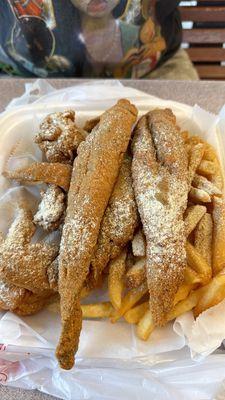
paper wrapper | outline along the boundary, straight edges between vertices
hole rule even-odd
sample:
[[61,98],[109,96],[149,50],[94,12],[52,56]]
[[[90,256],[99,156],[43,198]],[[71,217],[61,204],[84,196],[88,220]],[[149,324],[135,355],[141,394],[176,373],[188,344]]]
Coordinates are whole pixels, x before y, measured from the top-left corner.
[[[76,367],[69,372],[61,370],[57,365],[54,353],[60,330],[60,316],[52,305],[36,315],[22,318],[7,312],[1,314],[0,325],[0,381],[15,386],[27,388],[37,388],[51,394],[67,399],[113,399],[117,398],[142,399],[152,398],[157,399],[211,399],[219,388],[219,384],[225,376],[224,366],[225,358],[222,347],[217,354],[209,355],[219,348],[225,337],[225,300],[218,305],[200,315],[195,321],[191,312],[181,316],[175,322],[154,331],[147,342],[140,341],[136,336],[134,327],[122,322],[113,325],[108,321],[84,321],[81,335]],[[93,82],[57,91],[44,81],[39,80],[32,84],[27,84],[25,93],[22,97],[12,101],[6,111],[0,118],[0,174],[5,167],[13,169],[41,159],[41,153],[33,141],[41,120],[50,112],[59,111],[69,108],[76,110],[76,121],[81,125],[88,119],[96,116],[112,105],[122,96],[132,100],[138,108],[140,115],[152,109],[170,107],[177,116],[178,123],[182,129],[187,129],[193,134],[198,134],[216,147],[223,167],[225,155],[225,109],[217,116],[209,113],[199,108],[160,99],[130,88],[124,87],[118,82]],[[9,181],[0,175],[0,230],[5,234],[15,215],[15,206],[21,198],[26,200],[34,212],[37,208],[40,197],[38,187],[23,187]],[[92,300],[97,300],[102,295],[96,292],[92,296]],[[37,231],[34,240],[39,240],[41,233]]]

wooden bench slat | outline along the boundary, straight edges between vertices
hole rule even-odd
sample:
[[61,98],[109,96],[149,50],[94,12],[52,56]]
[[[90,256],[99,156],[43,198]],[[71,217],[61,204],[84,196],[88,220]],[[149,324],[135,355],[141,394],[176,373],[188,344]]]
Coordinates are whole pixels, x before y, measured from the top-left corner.
[[225,48],[216,48],[206,47],[200,48],[190,48],[186,49],[186,50],[189,55],[189,56],[193,62],[199,61],[208,62],[225,61]]
[[225,7],[223,6],[215,6],[209,7],[205,6],[201,7],[193,6],[181,6],[183,7],[179,7],[181,15],[181,17],[183,21],[204,22],[224,22],[225,20]]
[[199,28],[201,29],[184,29],[183,32],[183,42],[192,43],[224,43],[225,41],[225,30],[224,28],[220,29],[203,29]]
[[[203,3],[204,2],[205,3],[210,2],[210,3],[214,2],[217,3],[224,5],[225,1],[223,0],[197,0],[198,3]],[[190,0],[186,0],[190,2],[192,1]]]
[[200,77],[200,78],[209,79],[225,79],[225,67],[223,66],[204,65],[195,65],[196,68]]

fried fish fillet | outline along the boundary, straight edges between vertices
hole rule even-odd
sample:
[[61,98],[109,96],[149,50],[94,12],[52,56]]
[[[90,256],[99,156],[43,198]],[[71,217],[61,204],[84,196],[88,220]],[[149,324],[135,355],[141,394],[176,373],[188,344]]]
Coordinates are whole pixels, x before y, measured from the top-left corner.
[[151,111],[140,119],[135,130],[133,144],[133,151],[132,174],[136,199],[147,243],[147,263],[146,267],[148,284],[150,296],[150,306],[155,324],[160,325],[164,324],[166,320],[166,314],[172,307],[175,294],[183,280],[186,261],[185,243],[186,241],[183,214],[187,206],[188,186],[188,159],[183,139],[176,125],[176,119],[170,109]]
[[37,163],[32,163],[31,165],[12,171],[4,171],[3,174],[6,178],[16,180],[22,183],[28,183],[32,184],[41,183],[53,184],[58,186],[67,191],[68,191],[70,183],[72,169],[70,165],[66,164],[58,163],[52,163],[41,162]]
[[80,293],[87,277],[97,241],[101,222],[120,169],[124,155],[126,151],[137,116],[137,109],[127,100],[120,100],[116,105],[101,115],[99,124],[92,131],[85,142],[81,143],[78,149],[78,155],[74,162],[68,198],[68,204],[60,248],[59,261],[59,288],[61,308],[62,330],[56,354],[62,368],[71,369],[74,363],[74,354],[77,350],[82,322],[82,314],[80,304]]
[[132,239],[135,228],[137,227],[138,219],[137,209],[132,185],[131,168],[131,159],[127,156],[125,156],[113,192],[111,196],[102,221],[99,233],[96,249],[91,262],[91,270],[89,275],[88,282],[91,286],[95,286],[98,281],[101,274],[110,260],[116,257],[120,254],[122,248]]

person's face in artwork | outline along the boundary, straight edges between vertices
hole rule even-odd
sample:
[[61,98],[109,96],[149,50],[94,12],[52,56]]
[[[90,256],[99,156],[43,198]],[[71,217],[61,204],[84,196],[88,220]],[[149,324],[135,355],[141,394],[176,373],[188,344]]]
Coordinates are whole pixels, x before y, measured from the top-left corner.
[[100,18],[110,14],[117,5],[119,4],[120,0],[71,0],[74,5],[75,6],[81,11],[90,16],[96,18]]

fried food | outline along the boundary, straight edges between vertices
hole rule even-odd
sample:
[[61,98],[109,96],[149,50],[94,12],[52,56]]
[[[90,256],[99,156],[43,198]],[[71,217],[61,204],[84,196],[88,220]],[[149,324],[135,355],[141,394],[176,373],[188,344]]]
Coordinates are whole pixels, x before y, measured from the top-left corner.
[[168,314],[167,317],[167,321],[173,320],[174,319],[187,312],[192,310],[197,304],[200,298],[201,298],[202,292],[204,288],[201,288],[190,292],[189,296],[182,301],[178,302],[174,307]]
[[83,318],[110,318],[112,314],[114,309],[111,303],[109,302],[101,302],[103,303],[89,304],[81,305],[82,312]]
[[195,230],[195,232],[194,245],[196,249],[202,256],[207,262],[209,266],[212,266],[212,245],[213,227],[213,223],[211,214],[207,213],[202,217]]
[[213,274],[215,275],[219,272],[225,268],[225,202],[223,198],[214,197],[213,202],[213,211],[212,215],[214,227],[213,225],[213,239],[212,256],[212,260]]
[[194,286],[191,282],[190,284],[184,283],[179,288],[175,296],[174,301],[174,305],[175,305],[181,301],[187,298],[189,293],[190,293]]
[[100,121],[100,117],[97,117],[86,121],[84,127],[83,126],[84,131],[89,132],[87,133],[91,133],[91,132],[97,125]]
[[62,332],[56,352],[61,368],[70,369],[74,363],[74,354],[77,350],[82,321],[82,314],[80,304],[80,293],[89,272],[91,262],[97,242],[101,222],[120,169],[130,138],[132,130],[137,118],[137,109],[127,100],[121,100],[113,107],[101,115],[100,122],[78,149],[78,155],[74,162],[68,198],[68,204],[60,248],[59,263],[59,288],[61,308]]
[[139,286],[145,281],[146,277],[146,258],[144,257],[142,257],[127,271],[126,276],[126,286],[129,288],[134,288]]
[[221,169],[220,163],[215,150],[210,144],[206,143],[206,146],[203,158],[204,158],[204,160],[212,161],[215,165],[216,166],[216,170],[212,176],[210,178],[211,182],[220,190],[222,191],[223,187],[223,175]]
[[211,267],[203,257],[203,255],[197,251],[197,250],[192,244],[187,241],[186,245],[187,261],[188,265],[194,270],[198,273],[201,278],[202,283],[207,284],[209,281],[212,275],[212,271]]
[[144,257],[146,254],[146,242],[143,231],[141,228],[134,236],[133,240],[132,241],[132,247],[133,255],[137,257]]
[[76,126],[75,121],[75,112],[71,110],[68,110],[63,112],[58,112],[50,114],[45,118],[40,127],[40,131],[36,136],[35,141],[39,146],[42,151],[46,157],[47,161],[51,163],[66,163],[71,164],[73,161],[77,151],[79,144],[85,139],[86,135],[84,131]]
[[188,207],[184,215],[185,228],[186,236],[188,237],[195,228],[206,212],[207,210],[205,206],[197,205],[192,206]]
[[50,163],[41,162],[37,163],[34,163],[26,167],[21,168],[13,171],[4,171],[3,174],[6,178],[11,179],[18,181],[23,184],[31,184],[44,183],[56,185],[60,187],[66,191],[68,191],[69,188],[72,169],[70,165],[59,163]]
[[58,186],[52,185],[48,185],[48,186],[45,192],[41,192],[42,199],[38,207],[38,210],[34,217],[34,224],[41,226],[44,230],[49,231],[57,230],[63,221],[66,208],[66,198],[65,194]]
[[58,246],[48,244],[41,242],[34,244],[29,243],[35,231],[35,227],[32,221],[33,217],[31,212],[25,208],[20,207],[18,210],[17,215],[9,230],[7,235],[0,245],[0,279],[6,283],[15,285],[29,290],[33,292],[37,292],[41,290],[48,290],[51,288],[48,278],[48,270],[58,254]]
[[124,246],[132,239],[134,231],[137,225],[138,221],[137,207],[136,206],[132,185],[131,170],[131,161],[129,157],[125,156],[115,186],[104,215],[100,228],[96,249],[91,262],[91,271],[88,278],[89,286],[94,287],[102,272],[105,268],[110,260],[118,256]]
[[184,142],[176,125],[176,119],[170,109],[152,111],[140,119],[135,130],[133,145],[133,154],[132,173],[136,199],[147,243],[147,275],[150,298],[150,307],[155,325],[161,325],[165,323],[167,314],[173,305],[174,297],[184,278],[184,271],[186,266],[185,233],[183,214],[187,206],[188,184],[188,159]]
[[205,148],[205,146],[203,143],[199,143],[197,144],[192,146],[190,150],[189,159],[189,184],[191,185],[192,182],[195,175],[196,171],[200,164],[202,160]]
[[145,341],[147,340],[154,329],[155,327],[153,318],[152,313],[150,310],[147,310],[143,316],[139,321],[137,327],[137,335],[140,339]]
[[208,285],[204,287],[204,291],[197,304],[194,311],[194,315],[197,316],[201,313],[207,309],[216,305],[222,301],[225,297],[225,271],[223,271],[217,275],[212,279]]
[[203,190],[211,196],[215,196],[214,195],[218,196],[222,196],[222,194],[221,190],[217,187],[210,181],[206,178],[197,174],[196,173],[193,179],[192,184],[192,185],[197,188],[201,190]]
[[211,202],[211,198],[209,194],[205,191],[204,190],[192,187],[191,188],[189,194],[189,199],[194,202],[201,203],[209,203]]
[[187,266],[184,273],[184,282],[187,284],[195,285],[196,284],[201,283],[201,278],[197,273],[197,272],[188,266]]
[[131,309],[124,314],[124,318],[126,321],[127,322],[131,324],[137,324],[144,315],[145,313],[149,308],[149,302],[147,301],[143,303],[142,303]]
[[138,288],[131,289],[124,297],[122,301],[120,309],[114,312],[113,316],[112,314],[111,322],[115,322],[119,319],[136,304],[137,304],[148,291],[147,283],[143,282]]
[[21,316],[25,316],[34,314],[40,311],[43,307],[47,305],[54,299],[55,299],[56,295],[54,292],[50,291],[47,291],[49,290],[37,293],[33,293],[30,291],[26,291],[26,294],[24,299],[23,302],[18,305],[13,311],[15,313]]
[[126,251],[124,250],[118,257],[112,260],[109,264],[108,288],[109,290],[109,297],[112,304],[115,309],[119,309],[121,306],[122,294],[124,287],[124,277],[126,266]]
[[200,175],[205,176],[205,177],[210,179],[211,176],[215,174],[216,174],[217,170],[217,166],[216,166],[215,162],[206,160],[203,159],[199,165],[197,169],[197,173]]
[[24,298],[26,293],[26,289],[18,287],[14,285],[8,284],[1,280],[0,283],[0,310],[8,310],[12,311],[18,307],[22,302]]
[[38,294],[11,284],[8,284],[2,281],[0,283],[0,309],[13,312],[19,315],[24,316],[34,314],[41,310],[45,305],[47,305],[50,300],[54,298],[55,293],[49,290],[50,291],[39,292]]

